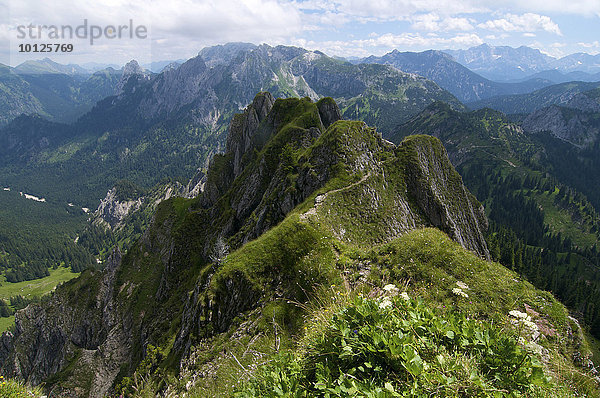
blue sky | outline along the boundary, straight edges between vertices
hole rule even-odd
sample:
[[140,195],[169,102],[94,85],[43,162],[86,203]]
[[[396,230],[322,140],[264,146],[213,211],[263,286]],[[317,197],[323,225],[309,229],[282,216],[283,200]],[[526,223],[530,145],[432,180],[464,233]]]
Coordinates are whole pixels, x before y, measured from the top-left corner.
[[[27,59],[37,59],[46,55],[62,63],[96,62],[122,64],[134,58],[143,63],[160,60],[190,58],[203,47],[233,41],[257,43],[295,45],[339,56],[354,56],[381,55],[394,49],[402,51],[420,51],[428,49],[452,49],[467,48],[484,43],[495,45],[530,46],[556,57],[576,52],[600,53],[600,0],[510,0],[506,1],[478,0],[447,1],[427,0],[175,0],[168,1],[136,0],[126,2],[115,0],[41,2],[30,0],[0,0],[0,6],[4,11],[0,17],[0,62],[14,66]],[[129,24],[130,19],[135,26],[144,26],[149,32],[144,38],[97,38],[92,46],[87,38],[49,39],[47,27],[42,29],[42,39],[18,36],[18,26],[81,26],[84,21],[103,29]],[[18,52],[19,44],[70,43],[75,46],[72,53],[32,54]]]

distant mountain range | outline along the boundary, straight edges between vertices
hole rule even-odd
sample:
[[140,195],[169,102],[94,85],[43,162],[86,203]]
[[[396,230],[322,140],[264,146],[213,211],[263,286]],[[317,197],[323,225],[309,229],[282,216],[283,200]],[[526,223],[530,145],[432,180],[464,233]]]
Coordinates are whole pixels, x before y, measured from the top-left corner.
[[431,50],[417,53],[413,52],[400,52],[395,50],[381,57],[372,56],[355,61],[353,63],[365,63],[388,64],[406,72],[418,74],[432,80],[462,101],[466,103],[500,95],[527,93],[546,86],[553,83],[548,79],[538,78],[516,83],[501,83],[492,81],[481,76],[452,59],[450,55],[440,51]]
[[498,110],[506,114],[527,114],[551,105],[565,105],[573,100],[577,94],[600,87],[600,82],[570,82],[553,85],[543,88],[530,93],[517,95],[510,95],[494,97],[483,100],[470,103],[469,107],[473,109],[490,108]]
[[[445,50],[444,52],[450,55],[459,63],[482,76],[495,81],[513,81],[519,79],[530,78],[539,73],[549,71],[556,71],[562,74],[568,74],[572,72],[579,72],[578,80],[588,80],[592,78],[587,75],[597,75],[600,71],[600,54],[595,56],[583,53],[575,53],[558,59],[542,53],[537,49],[524,46],[517,48],[502,46],[497,47],[484,44],[465,50]],[[561,82],[554,80],[555,83]]]
[[[2,164],[6,167],[19,166],[3,176],[7,184],[21,184],[35,188],[50,197],[60,196],[67,201],[78,201],[92,207],[117,180],[128,177],[148,189],[165,177],[190,178],[199,167],[203,167],[210,155],[224,147],[224,135],[233,114],[251,102],[257,92],[268,90],[278,97],[309,97],[313,99],[329,96],[338,99],[344,118],[358,118],[376,126],[385,134],[435,101],[445,101],[457,109],[464,109],[463,105],[451,94],[426,78],[403,72],[386,65],[366,64],[356,65],[297,47],[234,44],[207,49],[178,67],[168,69],[159,74],[151,74],[132,61],[119,71],[109,69],[91,75],[95,79],[101,79],[103,72],[113,79],[103,94],[105,98],[70,126],[44,123],[34,116],[20,118],[0,132],[0,140],[7,143]],[[7,68],[7,75],[23,84],[22,93],[32,93],[32,77],[44,82],[54,74],[21,75]],[[39,109],[28,109],[33,113],[39,113],[54,121],[63,120],[46,111],[41,100]],[[67,75],[58,73],[60,78],[74,85],[77,80]],[[89,85],[92,77],[78,84]],[[19,92],[13,88],[11,95]]]
[[14,68],[0,64],[0,127],[22,114],[37,114],[53,121],[60,122],[72,122],[91,109],[94,104],[100,100],[114,94],[123,72],[109,67],[92,73],[75,64],[61,65],[46,58],[38,61],[27,61]]

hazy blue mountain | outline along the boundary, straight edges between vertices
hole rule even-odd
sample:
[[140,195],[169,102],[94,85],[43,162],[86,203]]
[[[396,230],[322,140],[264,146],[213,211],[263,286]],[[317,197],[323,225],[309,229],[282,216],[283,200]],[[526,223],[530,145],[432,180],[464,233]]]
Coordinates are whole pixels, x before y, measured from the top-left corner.
[[567,72],[578,71],[592,74],[596,74],[600,72],[600,54],[592,55],[585,53],[575,53],[561,58],[554,62],[553,61],[553,66],[557,69],[563,72]]
[[563,72],[556,69],[551,69],[553,70],[548,70],[539,72],[529,76],[524,79],[519,79],[514,82],[522,82],[531,79],[542,79],[550,81],[555,84],[564,83],[573,81],[577,81],[592,82],[600,81],[600,72],[593,74],[581,71]]
[[516,83],[500,83],[489,80],[470,70],[466,67],[453,60],[451,56],[440,51],[431,50],[419,53],[411,52],[400,52],[395,50],[381,57],[370,56],[359,61],[363,63],[374,63],[391,65],[405,72],[415,73],[432,80],[464,102],[471,102],[499,95],[527,93],[551,84],[547,79],[538,78]]
[[467,104],[472,109],[479,109],[487,107],[498,110],[507,114],[527,114],[551,105],[565,105],[574,98],[577,94],[600,87],[600,82],[568,82],[554,85],[543,88],[527,94],[499,96]]
[[[600,55],[591,55],[584,53],[571,54],[558,59],[542,53],[537,49],[524,46],[517,48],[506,46],[491,46],[486,44],[464,50],[444,50],[458,62],[473,71],[489,79],[497,81],[513,81],[532,77],[538,73],[553,70],[566,74],[573,72],[583,72],[587,74],[596,74],[600,72]],[[584,76],[579,77],[571,80],[579,80]],[[558,83],[563,81],[555,81]]]
[[176,60],[169,60],[155,61],[148,64],[144,64],[143,67],[148,70],[154,73],[159,73],[163,71],[167,66],[174,65],[180,65],[186,61],[183,59],[178,59]]
[[246,53],[256,48],[256,45],[249,43],[234,42],[222,45],[218,45],[204,48],[198,54],[209,67],[230,63],[235,57],[242,53]]
[[122,67],[119,65],[110,63],[94,62],[88,62],[80,64],[81,67],[86,69],[90,72],[92,73],[98,71],[109,68],[115,69],[119,69]]
[[47,59],[40,61],[27,61],[16,68],[0,65],[0,127],[22,114],[38,114],[50,120],[61,122],[72,122],[91,109],[96,102],[115,93],[115,89],[121,77],[121,72],[110,68],[101,70],[92,74],[75,65],[62,65]]
[[498,81],[511,80],[524,77],[545,70],[552,69],[551,64],[555,59],[547,55],[543,54],[538,50],[523,46],[518,48],[514,48],[507,46],[491,46],[487,44],[482,45],[465,50],[444,50],[449,54],[458,62],[473,71],[489,79]]
[[71,76],[76,76],[81,75],[86,76],[90,74],[88,70],[76,64],[71,64],[65,65],[57,63],[46,57],[41,60],[29,60],[22,63],[15,67],[14,71],[19,74],[37,74],[35,75],[44,74],[63,74]]

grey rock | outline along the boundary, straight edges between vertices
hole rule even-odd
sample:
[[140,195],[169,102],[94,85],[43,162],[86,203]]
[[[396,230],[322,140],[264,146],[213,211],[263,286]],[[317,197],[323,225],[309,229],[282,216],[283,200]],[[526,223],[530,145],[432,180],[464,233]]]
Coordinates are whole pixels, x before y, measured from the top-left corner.
[[[4,374],[21,379],[32,385],[38,385],[52,375],[64,370],[70,364],[70,378],[78,382],[70,388],[63,386],[53,391],[54,396],[72,397],[76,396],[103,397],[108,393],[120,369],[121,363],[128,361],[131,355],[132,339],[129,321],[117,316],[116,305],[114,297],[116,274],[120,266],[122,257],[118,249],[110,257],[105,270],[99,276],[97,284],[93,285],[92,294],[86,295],[82,290],[76,293],[78,297],[69,297],[67,290],[59,288],[50,299],[42,304],[33,304],[17,312],[15,320],[16,325],[14,334],[5,331],[1,339],[3,347],[7,346],[20,347],[9,351],[0,350],[0,368]],[[85,391],[80,387],[86,384],[91,386],[89,391]],[[73,286],[76,282],[68,282]]]
[[[539,110],[529,115],[522,123],[523,129],[528,132],[549,132],[556,137],[573,145],[579,147],[584,147],[594,142],[599,134],[598,127],[590,123],[593,114],[554,105]],[[591,106],[586,101],[586,107]],[[581,102],[577,101],[581,106]]]

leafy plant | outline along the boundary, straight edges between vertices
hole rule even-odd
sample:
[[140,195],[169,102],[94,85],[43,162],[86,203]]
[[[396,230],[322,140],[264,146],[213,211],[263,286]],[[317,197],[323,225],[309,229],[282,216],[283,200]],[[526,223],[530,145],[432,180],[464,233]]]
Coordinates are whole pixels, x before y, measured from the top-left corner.
[[537,357],[520,344],[518,337],[512,329],[504,329],[491,323],[470,319],[463,313],[453,310],[443,313],[426,305],[419,299],[411,299],[405,294],[393,296],[389,294],[375,298],[367,298],[357,295],[348,299],[348,304],[337,311],[320,327],[309,328],[299,351],[282,355],[263,369],[234,396],[239,397],[327,397],[476,396],[480,397],[517,396],[541,392],[551,386]]

